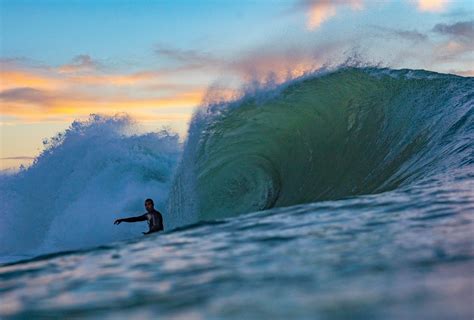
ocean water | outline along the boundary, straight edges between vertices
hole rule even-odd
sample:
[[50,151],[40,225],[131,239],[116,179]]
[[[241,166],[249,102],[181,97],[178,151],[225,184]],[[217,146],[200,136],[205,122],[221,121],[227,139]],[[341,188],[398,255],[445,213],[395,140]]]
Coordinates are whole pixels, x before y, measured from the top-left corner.
[[[203,105],[193,117],[186,142],[170,132],[136,134],[132,120],[125,116],[109,117],[94,115],[87,121],[73,123],[70,128],[52,139],[30,168],[0,177],[0,260],[0,318],[57,318],[286,319],[473,319],[474,291],[474,79],[423,71],[368,68],[342,68],[247,92],[235,101]],[[144,198],[152,197],[164,216],[166,232],[143,237],[144,224],[112,225],[114,218],[141,213]]]

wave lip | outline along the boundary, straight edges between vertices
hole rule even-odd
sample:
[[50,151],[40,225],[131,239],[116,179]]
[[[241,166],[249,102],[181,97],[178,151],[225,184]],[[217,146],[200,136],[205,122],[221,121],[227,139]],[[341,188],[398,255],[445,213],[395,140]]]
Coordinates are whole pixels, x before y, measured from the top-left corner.
[[247,94],[237,101],[210,105],[199,110],[192,121],[182,161],[176,177],[168,208],[175,216],[194,216],[195,220],[220,218],[258,210],[381,192],[412,184],[431,176],[472,164],[474,79],[423,71],[368,68],[342,68],[331,73],[306,77],[286,83],[277,88]]

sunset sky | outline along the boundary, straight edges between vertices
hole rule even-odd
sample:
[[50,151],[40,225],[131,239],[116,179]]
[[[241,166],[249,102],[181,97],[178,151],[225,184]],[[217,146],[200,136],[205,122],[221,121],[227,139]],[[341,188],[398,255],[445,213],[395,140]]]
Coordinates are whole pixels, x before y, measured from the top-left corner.
[[42,150],[42,141],[65,129],[76,119],[86,119],[90,113],[114,114],[125,111],[138,121],[145,130],[158,130],[164,125],[184,135],[193,110],[207,96],[208,87],[217,88],[223,97],[231,96],[239,86],[252,80],[265,81],[269,79],[280,82],[326,64],[337,64],[356,54],[362,61],[397,68],[424,69],[467,76],[474,76],[474,6],[471,1],[422,0],[378,1],[361,0],[269,1],[82,1],[0,1],[0,68],[1,142],[0,147],[1,169],[28,162]]

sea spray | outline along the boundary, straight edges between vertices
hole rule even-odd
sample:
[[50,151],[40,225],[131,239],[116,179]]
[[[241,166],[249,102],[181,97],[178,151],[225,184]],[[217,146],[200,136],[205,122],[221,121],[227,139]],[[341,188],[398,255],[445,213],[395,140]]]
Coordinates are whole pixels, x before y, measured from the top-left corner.
[[127,115],[119,115],[112,117],[93,115],[86,121],[76,121],[64,132],[49,140],[46,148],[31,166],[13,175],[6,175],[1,178],[0,254],[32,254],[81,248],[105,243],[115,240],[130,238],[139,233],[145,226],[131,225],[117,227],[112,224],[115,218],[143,213],[143,200],[149,197],[155,199],[156,206],[159,210],[163,210],[176,161],[181,151],[178,136],[172,133],[164,131],[156,133],[136,134],[133,121]]

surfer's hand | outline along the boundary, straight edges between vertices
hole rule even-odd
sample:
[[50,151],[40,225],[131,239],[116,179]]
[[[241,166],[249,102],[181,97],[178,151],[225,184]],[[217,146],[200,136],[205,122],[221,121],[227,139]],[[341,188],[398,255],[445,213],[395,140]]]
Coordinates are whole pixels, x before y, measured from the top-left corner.
[[116,219],[114,223],[116,225],[120,224],[122,221],[122,219]]

